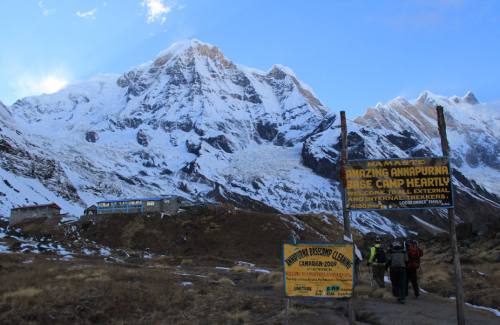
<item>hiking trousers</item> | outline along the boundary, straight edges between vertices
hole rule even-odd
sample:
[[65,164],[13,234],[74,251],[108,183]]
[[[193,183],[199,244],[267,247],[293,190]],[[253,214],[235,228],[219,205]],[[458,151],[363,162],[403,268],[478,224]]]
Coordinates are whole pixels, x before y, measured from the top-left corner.
[[417,269],[406,268],[407,278],[407,289],[408,287],[410,282],[411,282],[415,297],[418,297],[420,292],[419,291],[418,279],[417,274]]
[[403,301],[404,301],[407,294],[406,268],[404,267],[391,267],[390,270],[390,275],[392,287],[392,292],[394,296],[398,298],[398,300]]
[[385,288],[384,276],[385,274],[385,264],[375,264],[375,262],[372,266],[373,279],[374,279],[377,284],[379,288]]

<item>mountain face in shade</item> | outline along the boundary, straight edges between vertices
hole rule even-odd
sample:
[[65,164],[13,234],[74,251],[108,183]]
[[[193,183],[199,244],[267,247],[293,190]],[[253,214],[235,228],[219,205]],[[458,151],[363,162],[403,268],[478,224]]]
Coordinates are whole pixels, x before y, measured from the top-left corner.
[[[84,207],[100,199],[174,194],[200,201],[227,201],[244,208],[281,211],[288,213],[331,212],[337,214],[341,210],[337,166],[339,151],[339,122],[336,114],[324,106],[311,89],[288,68],[276,64],[265,72],[235,64],[225,57],[217,47],[193,40],[174,44],[154,59],[119,76],[107,75],[69,86],[55,94],[23,98],[9,107],[0,104],[0,214],[7,216],[10,208],[21,204],[54,201],[73,214],[81,214]],[[481,104],[471,92],[463,97],[444,97],[425,92],[416,100],[411,102],[402,98],[368,109],[365,115],[348,124],[350,158],[374,158],[440,155],[434,107],[439,104],[446,108],[459,203],[475,209],[457,209],[457,215],[466,220],[486,209],[499,212],[499,128],[498,105]],[[416,226],[416,219],[364,212],[353,214],[353,224],[364,231],[403,233],[404,226]],[[421,218],[442,227],[442,215],[429,213]],[[479,218],[495,219],[493,214]]]

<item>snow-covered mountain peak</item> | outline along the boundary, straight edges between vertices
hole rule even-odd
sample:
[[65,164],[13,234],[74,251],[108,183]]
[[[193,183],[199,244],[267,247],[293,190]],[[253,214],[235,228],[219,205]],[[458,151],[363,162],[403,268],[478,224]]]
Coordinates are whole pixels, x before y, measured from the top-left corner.
[[[288,212],[338,211],[340,196],[338,189],[339,123],[337,116],[320,102],[311,88],[304,84],[290,68],[277,64],[265,72],[233,63],[216,47],[196,40],[175,43],[151,61],[138,66],[118,76],[108,75],[71,85],[54,94],[23,98],[7,109],[0,104],[0,213],[6,215],[10,207],[24,203],[55,201],[69,211],[76,211],[105,197],[153,196],[163,193],[185,196],[192,199],[229,201],[245,207],[265,206]],[[424,92],[415,101],[399,97],[369,109],[365,115],[349,123],[349,155],[350,159],[439,155],[438,135],[435,118],[435,106],[438,102],[445,107],[454,157],[465,156],[464,161],[452,161],[462,174],[496,195],[500,162],[497,155],[500,124],[494,106],[474,103],[475,96],[470,92],[463,97],[446,97]],[[357,226],[400,233],[402,228],[377,214],[359,214],[352,220]],[[488,166],[492,171],[486,180],[482,178],[482,169],[476,166]],[[463,185],[475,195],[480,191],[472,183]]]
[[268,72],[267,74],[274,77],[278,79],[283,79],[288,75],[297,78],[296,74],[294,73],[292,69],[286,66],[279,64],[273,64],[271,68]]
[[472,105],[478,104],[479,102],[477,98],[476,97],[473,92],[469,91],[468,90],[464,97],[462,97],[463,101],[468,103]]
[[448,97],[435,94],[429,91],[423,91],[414,102],[416,106],[422,107],[427,106],[433,106],[440,105],[444,107],[448,106],[451,107],[458,105],[466,104],[471,105],[475,105],[480,104],[473,92],[469,91],[462,97],[458,96],[452,96]]
[[389,101],[387,105],[390,108],[394,108],[402,106],[400,105],[406,106],[411,105],[409,101],[406,98],[402,96],[397,96],[397,97]]
[[162,57],[166,55],[174,56],[178,56],[183,54],[187,52],[193,51],[193,49],[203,48],[216,49],[220,51],[217,47],[211,44],[203,42],[197,39],[187,39],[176,42],[172,44],[167,48],[159,52],[156,58]]
[[221,64],[227,68],[235,68],[234,64],[226,58],[219,48],[213,45],[194,39],[180,41],[173,44],[169,47],[158,54],[154,61],[154,66],[159,67],[164,65],[170,61],[174,61],[177,59],[192,60],[196,58],[200,59],[204,57],[210,59],[214,62]]
[[[233,129],[240,144],[246,145],[250,139],[263,137],[267,141],[272,140],[279,144],[291,144],[305,137],[327,113],[327,109],[314,94],[312,89],[299,80],[290,68],[275,64],[268,73],[234,64],[215,46],[196,40],[177,42],[158,55],[155,60],[138,66],[119,76],[108,75],[71,85],[55,94],[30,97],[17,101],[12,107],[12,112],[18,117],[32,125],[36,124],[42,132],[50,133],[54,130],[79,130],[84,134],[145,126],[154,130],[159,128],[169,131],[180,128],[184,133],[195,128],[199,134],[214,133],[215,129],[227,131]],[[94,135],[89,137],[94,141],[98,138]],[[242,129],[242,123],[248,126]]]

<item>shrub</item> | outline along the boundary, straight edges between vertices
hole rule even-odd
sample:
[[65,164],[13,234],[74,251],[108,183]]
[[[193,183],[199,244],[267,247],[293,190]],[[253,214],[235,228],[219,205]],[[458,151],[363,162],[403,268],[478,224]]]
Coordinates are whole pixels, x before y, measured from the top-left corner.
[[193,260],[191,259],[184,259],[181,261],[181,265],[184,266],[188,266],[193,265]]
[[249,271],[248,268],[241,266],[233,266],[231,269],[232,272],[240,273],[244,273]]
[[260,283],[269,283],[273,284],[283,280],[283,274],[280,272],[272,272],[270,273],[260,273],[257,277],[257,282]]
[[220,278],[217,282],[222,285],[226,285],[235,286],[235,282],[230,279],[226,277],[221,277],[223,278]]
[[229,324],[250,324],[250,312],[248,311],[240,311],[236,312],[226,313],[226,317],[229,322]]

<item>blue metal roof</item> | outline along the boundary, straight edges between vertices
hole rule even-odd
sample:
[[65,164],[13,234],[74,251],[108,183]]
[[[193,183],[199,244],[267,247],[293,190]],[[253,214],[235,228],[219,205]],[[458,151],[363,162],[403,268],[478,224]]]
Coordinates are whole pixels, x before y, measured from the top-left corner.
[[156,197],[152,198],[131,198],[121,199],[107,200],[99,201],[96,203],[112,203],[119,202],[138,201],[160,201],[164,198],[159,197]]

